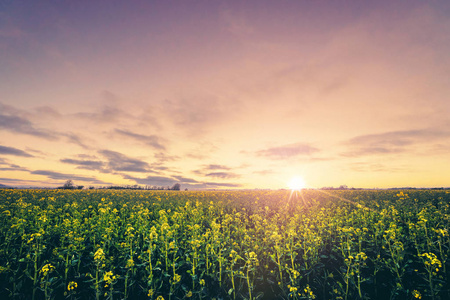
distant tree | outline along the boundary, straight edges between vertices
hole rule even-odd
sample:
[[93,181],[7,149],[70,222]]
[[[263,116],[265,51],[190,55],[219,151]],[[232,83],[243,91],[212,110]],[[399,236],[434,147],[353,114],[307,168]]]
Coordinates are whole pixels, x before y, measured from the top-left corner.
[[77,189],[81,190],[82,188],[83,190],[84,186],[77,186]]
[[171,190],[175,190],[179,191],[181,187],[182,186],[178,183],[176,183],[169,189]]
[[63,189],[74,189],[75,187],[75,186],[72,180],[67,180],[63,186]]

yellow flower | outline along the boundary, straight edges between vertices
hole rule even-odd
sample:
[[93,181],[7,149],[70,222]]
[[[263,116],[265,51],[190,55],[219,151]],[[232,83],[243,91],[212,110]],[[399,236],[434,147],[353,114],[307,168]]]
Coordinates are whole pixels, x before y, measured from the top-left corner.
[[181,279],[181,276],[179,274],[175,274],[174,277],[174,283],[178,283]]
[[420,292],[416,290],[413,290],[412,293],[413,297],[417,299],[421,299],[422,297]]
[[134,266],[134,261],[131,257],[130,259],[128,259],[126,264],[126,268],[130,268]]
[[75,289],[76,287],[77,289],[77,283],[73,281],[69,282],[69,283],[67,287],[67,290],[70,291]]
[[104,249],[100,248],[95,252],[94,256],[94,260],[98,263],[103,260],[105,259],[105,255],[103,250]]
[[158,296],[156,300],[164,300],[164,297],[160,295],[161,296]]
[[148,295],[146,296],[150,297],[153,296],[154,292],[153,289],[149,289],[148,291]]
[[111,280],[111,276],[113,275],[112,271],[109,271],[105,273],[103,279],[106,283],[107,282]]
[[205,284],[205,280],[203,279],[200,280],[200,285],[204,286]]
[[187,299],[188,298],[192,297],[193,294],[192,291],[189,291],[186,295]]
[[41,272],[44,275],[42,276],[46,276],[54,270],[54,266],[50,265],[52,264],[47,264],[42,267]]

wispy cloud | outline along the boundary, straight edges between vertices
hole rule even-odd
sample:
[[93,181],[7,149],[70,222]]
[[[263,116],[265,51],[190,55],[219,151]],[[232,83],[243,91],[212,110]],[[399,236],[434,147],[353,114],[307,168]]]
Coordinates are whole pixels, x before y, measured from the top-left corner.
[[122,136],[128,137],[133,139],[137,141],[148,145],[156,149],[161,150],[165,150],[166,148],[163,144],[162,138],[159,137],[155,135],[143,135],[131,132],[131,131],[119,129],[115,129],[114,132]]
[[256,154],[258,156],[262,156],[275,159],[287,159],[301,155],[307,156],[315,153],[320,151],[319,149],[312,146],[308,144],[300,143],[294,143],[296,144],[291,144],[283,146],[275,147],[270,148],[257,151]]
[[99,160],[95,156],[83,155],[79,156],[81,159],[66,158],[59,160],[63,163],[75,165],[77,169],[95,170],[104,173],[136,172],[141,173],[156,173],[150,165],[145,161],[134,158],[129,157],[121,153],[113,151],[107,150],[101,150],[97,152],[107,160]]
[[[194,136],[206,134],[216,126],[224,122],[228,122],[230,118],[236,115],[240,112],[241,108],[238,104],[238,101],[234,99],[222,99],[216,95],[200,93],[199,95],[189,96],[184,95],[172,100],[166,100],[161,107],[161,111],[166,117],[169,120],[189,135]],[[185,104],[189,102],[189,106]]]
[[204,166],[200,169],[193,171],[193,173],[206,177],[216,178],[221,179],[226,179],[237,178],[241,176],[229,170],[232,170],[232,168],[228,166],[217,164],[209,164],[205,165],[202,165]]
[[213,172],[205,174],[206,177],[210,177],[224,179],[236,178],[240,177],[240,175],[230,172]]
[[128,113],[118,107],[110,105],[103,106],[99,111],[91,112],[81,112],[73,114],[74,117],[90,121],[95,120],[95,122],[113,123],[123,118],[133,118]]
[[138,172],[143,173],[152,172],[150,165],[146,162],[135,158],[131,158],[121,153],[113,151],[107,150],[102,150],[98,152],[107,159],[106,169],[117,172]]
[[24,157],[32,157],[34,156],[22,150],[15,148],[11,147],[3,146],[0,145],[0,154],[9,155],[19,156]]
[[5,130],[17,133],[25,134],[50,140],[57,140],[58,138],[54,132],[43,129],[36,128],[34,124],[28,120],[22,117],[12,115],[8,115],[0,114],[0,128]]
[[60,118],[64,115],[61,114],[55,109],[49,106],[40,106],[35,108],[36,113],[40,115],[41,116],[48,116],[54,118]]
[[345,156],[377,155],[399,153],[407,151],[414,145],[423,143],[427,143],[445,140],[450,138],[450,132],[434,129],[422,129],[418,130],[394,131],[377,134],[362,135],[353,138],[344,143],[351,149],[343,154]]
[[191,178],[187,178],[182,176],[172,176],[175,178],[180,182],[183,183],[198,183],[200,182],[196,180]]
[[165,187],[166,186],[171,186],[174,184],[178,182],[178,180],[170,177],[160,176],[148,176],[144,178],[141,178],[128,175],[123,175],[123,178],[135,181],[138,184],[153,186],[161,186]]
[[6,159],[0,157],[0,171],[28,171],[27,169],[18,165],[9,163]]
[[81,137],[78,135],[74,133],[70,132],[61,134],[63,136],[67,138],[68,142],[79,145],[81,147],[85,149],[91,149],[91,147],[86,145],[83,141]]
[[76,165],[78,170],[79,169],[94,170],[99,171],[103,170],[105,166],[105,163],[101,161],[95,160],[89,160],[69,159],[61,159],[60,161],[64,163]]
[[72,132],[60,132],[37,127],[31,120],[33,115],[37,115],[41,118],[49,117],[51,119],[59,119],[63,116],[54,109],[48,106],[37,107],[34,113],[27,111],[18,109],[12,106],[0,103],[0,108],[7,114],[0,114],[0,129],[3,129],[12,132],[24,134],[42,138],[52,141],[60,140],[63,136],[70,143],[76,144],[83,148],[90,149],[82,140],[80,136]]
[[67,174],[53,171],[45,170],[34,170],[36,171],[31,171],[30,174],[38,175],[42,175],[55,180],[76,180],[85,182],[89,182],[95,184],[102,184],[106,183],[93,177],[90,177],[71,174]]
[[223,165],[213,164],[208,164],[210,165],[206,165],[205,164],[204,169],[209,170],[229,170],[232,168]]

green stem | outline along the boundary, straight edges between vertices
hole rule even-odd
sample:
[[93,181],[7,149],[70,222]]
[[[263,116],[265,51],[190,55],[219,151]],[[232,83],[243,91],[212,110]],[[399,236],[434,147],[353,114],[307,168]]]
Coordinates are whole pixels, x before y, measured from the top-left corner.
[[252,287],[250,283],[249,273],[249,269],[247,266],[246,277],[248,286],[249,296],[249,300],[252,300]]

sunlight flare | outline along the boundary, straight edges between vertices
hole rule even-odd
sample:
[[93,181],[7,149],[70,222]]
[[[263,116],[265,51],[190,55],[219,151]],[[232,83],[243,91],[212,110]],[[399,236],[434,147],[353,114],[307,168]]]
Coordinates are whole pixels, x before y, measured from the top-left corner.
[[291,179],[288,183],[288,185],[289,189],[294,190],[300,190],[306,188],[306,184],[303,178],[299,176],[296,176],[292,178]]

